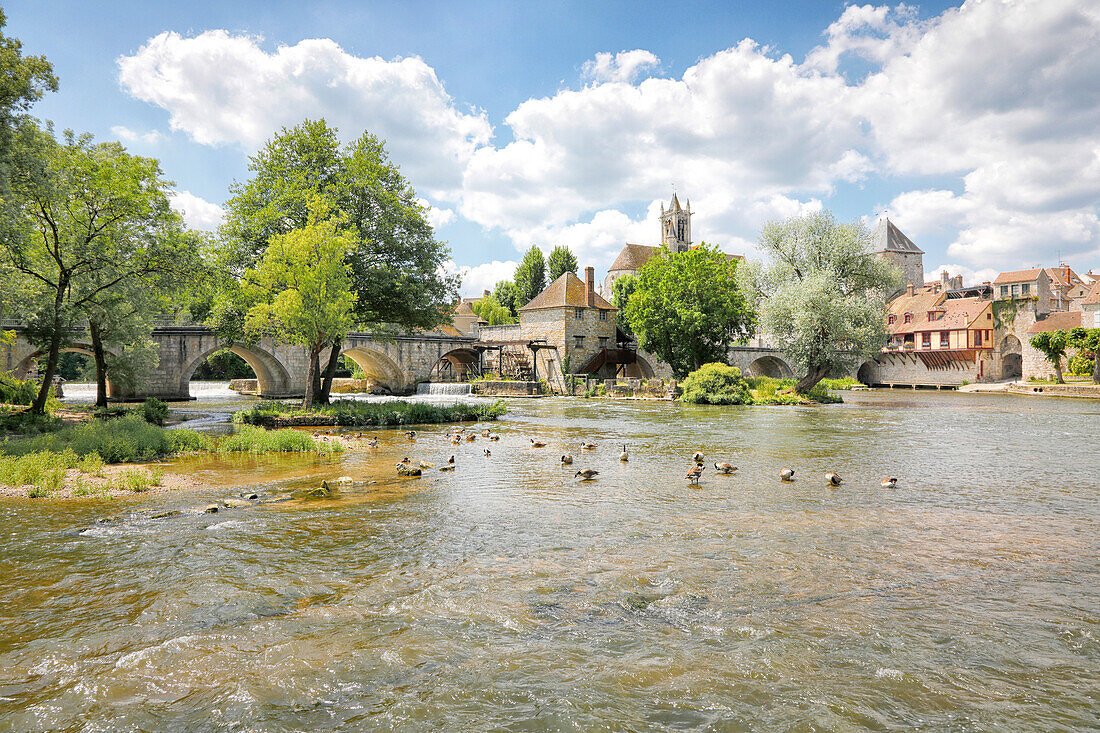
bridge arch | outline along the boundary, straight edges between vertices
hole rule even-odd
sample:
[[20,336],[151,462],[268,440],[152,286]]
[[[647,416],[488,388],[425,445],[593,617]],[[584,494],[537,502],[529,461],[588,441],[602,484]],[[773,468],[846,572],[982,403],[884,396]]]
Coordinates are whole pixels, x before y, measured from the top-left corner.
[[[30,370],[31,366],[39,359],[46,355],[47,351],[43,349],[38,349],[28,354],[18,362],[12,370],[12,375],[19,379],[23,379]],[[79,353],[88,356],[94,356],[93,350],[91,344],[76,343],[64,345],[59,349],[59,353],[64,352],[68,352]]]
[[397,392],[404,389],[406,381],[402,370],[394,360],[380,350],[362,346],[357,346],[342,350],[341,354],[349,358],[357,364],[369,378],[373,379],[393,392]]
[[288,391],[291,379],[285,368],[275,356],[259,348],[235,344],[230,346],[217,345],[201,352],[182,367],[179,374],[179,395],[186,398],[190,395],[189,386],[192,377],[200,365],[213,353],[223,350],[228,350],[242,358],[253,370],[257,379],[258,395],[282,394]]
[[878,383],[878,375],[876,362],[868,361],[862,364],[857,371],[856,378],[859,383],[869,386],[873,386]]
[[432,367],[429,377],[432,381],[454,381],[469,380],[471,369],[479,363],[479,355],[475,350],[468,348],[456,348],[443,354]]
[[750,363],[747,372],[747,376],[758,377],[762,376],[776,378],[794,378],[794,373],[790,366],[782,359],[773,355],[769,355],[758,358]]

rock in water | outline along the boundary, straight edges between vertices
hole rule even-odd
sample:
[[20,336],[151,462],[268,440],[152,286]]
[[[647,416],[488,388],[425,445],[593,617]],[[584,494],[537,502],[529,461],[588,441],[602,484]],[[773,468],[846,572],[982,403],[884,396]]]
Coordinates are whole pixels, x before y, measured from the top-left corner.
[[153,514],[149,517],[152,519],[161,519],[179,516],[182,515],[182,512],[178,510],[167,510],[157,513]]
[[226,508],[244,508],[252,506],[252,502],[243,499],[227,498],[222,501],[222,505]]
[[397,474],[400,476],[407,476],[418,477],[422,475],[422,468],[402,463],[397,463]]

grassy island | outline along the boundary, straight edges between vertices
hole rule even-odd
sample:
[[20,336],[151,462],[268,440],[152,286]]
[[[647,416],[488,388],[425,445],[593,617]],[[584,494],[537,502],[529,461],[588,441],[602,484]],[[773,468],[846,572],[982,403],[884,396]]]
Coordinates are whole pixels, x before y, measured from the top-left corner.
[[848,389],[859,384],[856,380],[850,378],[830,380],[825,378],[804,395],[795,391],[796,380],[767,377],[742,377],[740,369],[720,363],[711,363],[704,365],[687,376],[682,383],[680,401],[697,404],[732,405],[791,405],[830,404],[842,402],[840,397],[829,394],[828,389]]
[[327,405],[316,405],[308,409],[277,401],[266,401],[233,414],[233,422],[268,427],[342,426],[351,427],[377,427],[495,420],[507,411],[502,399],[489,404],[474,404],[460,403],[445,406],[406,401],[366,402],[351,400],[339,400]]

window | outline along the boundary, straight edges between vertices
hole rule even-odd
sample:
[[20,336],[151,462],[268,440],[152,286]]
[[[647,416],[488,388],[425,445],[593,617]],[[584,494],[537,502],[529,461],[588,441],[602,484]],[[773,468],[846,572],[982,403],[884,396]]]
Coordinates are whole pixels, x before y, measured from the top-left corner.
[[575,308],[575,318],[579,320],[583,320],[584,316],[584,308]]
[[891,313],[888,317],[888,324],[893,325],[896,321],[896,315],[892,314]]
[[905,313],[904,316],[904,323],[909,324],[907,323],[911,323],[912,318],[912,314],[910,313]]
[[1012,285],[1011,288],[1011,294],[1014,298],[1015,297],[1019,294],[1019,285]]
[[924,332],[922,335],[922,348],[926,349],[931,348],[931,332]]
[[1000,288],[1000,297],[1004,298],[1008,297],[1009,293],[1009,287],[1006,285],[1001,285]]
[[992,320],[992,316],[991,312],[987,312],[987,320]]
[[940,331],[940,348],[948,348],[950,343],[948,331]]
[[929,311],[927,315],[930,322],[933,321],[937,320],[940,314],[939,314],[935,311]]
[[599,344],[599,348],[603,349],[607,348],[609,338],[605,336],[601,336],[603,337],[598,337]]
[[608,312],[604,310],[600,310],[599,313],[599,320],[602,321],[607,321],[608,317]]
[[1021,285],[1021,294],[1027,296],[1030,292],[1030,284],[1026,283]]
[[982,346],[982,330],[976,330],[971,333],[973,333],[973,341],[975,346]]
[[574,337],[574,346],[577,348],[584,348],[584,336],[578,335]]

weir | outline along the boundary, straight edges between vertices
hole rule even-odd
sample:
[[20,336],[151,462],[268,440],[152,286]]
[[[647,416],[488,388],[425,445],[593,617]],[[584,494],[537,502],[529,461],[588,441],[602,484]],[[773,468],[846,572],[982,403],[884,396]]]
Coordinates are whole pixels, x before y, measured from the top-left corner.
[[472,389],[470,383],[455,383],[423,382],[417,385],[417,394],[422,395],[445,396],[459,396],[472,394]]

